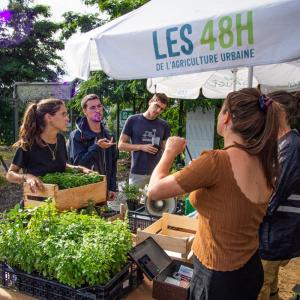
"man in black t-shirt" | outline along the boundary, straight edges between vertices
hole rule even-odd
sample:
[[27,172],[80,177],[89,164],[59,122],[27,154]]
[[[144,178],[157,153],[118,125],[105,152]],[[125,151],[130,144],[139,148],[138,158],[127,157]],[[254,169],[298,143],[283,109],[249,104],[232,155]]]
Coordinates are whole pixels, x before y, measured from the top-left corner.
[[129,117],[126,122],[119,140],[118,148],[122,151],[127,151],[132,153],[131,168],[129,179],[129,184],[133,184],[141,188],[142,188],[148,183],[153,170],[159,161],[167,139],[170,135],[170,129],[166,121],[159,118],[159,116],[165,109],[168,103],[168,99],[166,95],[162,94],[155,94],[149,101],[149,105],[147,111],[141,114],[137,114]]
[[108,200],[114,200],[116,195],[117,186],[116,181],[116,166],[117,156],[115,143],[112,136],[102,122],[103,118],[103,106],[98,96],[94,94],[91,94],[84,97],[81,102],[82,109],[85,116],[77,119],[76,124],[76,129],[71,132],[67,145],[69,161],[75,165],[81,165],[94,170],[106,176],[107,180]]

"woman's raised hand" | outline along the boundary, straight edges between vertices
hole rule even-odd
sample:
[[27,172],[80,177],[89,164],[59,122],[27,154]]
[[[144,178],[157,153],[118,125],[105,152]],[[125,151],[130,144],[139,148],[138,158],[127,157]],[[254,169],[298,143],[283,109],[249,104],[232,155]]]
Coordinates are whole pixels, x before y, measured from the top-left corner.
[[171,136],[173,137],[169,137],[166,143],[165,150],[166,152],[171,153],[175,156],[183,152],[186,146],[186,140],[183,138],[175,136]]

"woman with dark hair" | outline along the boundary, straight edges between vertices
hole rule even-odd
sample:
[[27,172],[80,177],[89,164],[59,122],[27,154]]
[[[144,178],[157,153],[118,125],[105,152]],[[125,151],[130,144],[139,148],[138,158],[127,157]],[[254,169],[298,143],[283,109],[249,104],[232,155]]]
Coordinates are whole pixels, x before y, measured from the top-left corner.
[[[64,136],[59,132],[66,132],[69,119],[64,101],[56,99],[45,99],[35,103],[30,103],[27,108],[24,115],[22,124],[20,128],[19,139],[13,146],[17,150],[6,176],[8,181],[21,184],[27,182],[34,193],[38,189],[43,189],[43,185],[38,176],[42,176],[47,173],[58,172],[62,172],[66,169],[67,154]],[[19,174],[21,169],[23,169],[23,173]],[[86,172],[86,167],[81,169]]]
[[217,300],[256,300],[263,282],[263,271],[258,251],[258,234],[259,226],[266,212],[269,199],[273,190],[278,170],[277,147],[276,139],[279,126],[279,106],[267,97],[261,94],[255,89],[250,88],[230,93],[225,100],[218,117],[217,131],[224,139],[224,149],[220,150],[205,151],[188,166],[174,174],[169,175],[169,171],[176,156],[184,150],[186,143],[185,139],[177,137],[172,137],[168,139],[162,158],[152,174],[149,186],[149,198],[153,200],[165,199],[191,192],[189,199],[198,212],[199,226],[192,248],[194,253],[194,271],[190,289],[190,299]]
[[280,120],[280,127],[278,137],[278,148],[281,171],[277,184],[276,189],[271,198],[266,215],[260,229],[260,240],[259,253],[261,257],[264,270],[264,283],[259,296],[259,300],[280,299],[278,294],[279,290],[278,285],[278,278],[279,268],[285,266],[291,258],[300,257],[300,134],[296,129],[292,129],[292,120],[300,115],[300,97],[284,91],[277,91],[268,95],[273,101],[279,104],[282,109]]

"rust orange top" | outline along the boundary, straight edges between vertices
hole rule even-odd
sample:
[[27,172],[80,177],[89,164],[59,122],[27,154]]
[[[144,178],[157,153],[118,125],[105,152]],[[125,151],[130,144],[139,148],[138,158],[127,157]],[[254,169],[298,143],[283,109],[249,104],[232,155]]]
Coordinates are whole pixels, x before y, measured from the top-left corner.
[[230,271],[238,269],[245,265],[257,250],[259,241],[258,236],[259,226],[266,212],[268,203],[258,204],[250,201],[242,192],[236,182],[232,169],[229,156],[225,150],[213,150],[209,151],[205,151],[195,160],[188,166],[174,174],[176,180],[181,187],[187,192],[192,192],[190,195],[190,201],[197,210],[199,214],[199,227],[192,248],[195,255],[207,268],[219,271]]

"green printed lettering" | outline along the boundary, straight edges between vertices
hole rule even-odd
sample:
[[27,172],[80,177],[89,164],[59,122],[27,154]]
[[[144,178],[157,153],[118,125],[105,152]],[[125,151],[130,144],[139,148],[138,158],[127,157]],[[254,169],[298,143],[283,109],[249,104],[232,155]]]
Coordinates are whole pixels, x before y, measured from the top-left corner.
[[230,16],[223,16],[219,21],[219,27],[220,35],[219,33],[220,46],[223,48],[231,48],[234,42],[234,36],[232,30],[232,20]]
[[242,25],[242,20],[241,22],[242,16],[242,14],[237,14],[236,18],[236,22],[237,40],[237,44],[238,46],[242,46],[242,31],[247,31],[248,33],[248,44],[252,44],[254,43],[253,32],[253,15],[252,11],[248,11],[247,14],[247,21],[245,25]]
[[205,45],[205,44],[209,44],[210,48],[210,50],[214,50],[214,45],[216,41],[216,39],[214,36],[213,28],[214,24],[213,25],[213,20],[209,20],[205,25],[202,32],[200,42],[200,44]]

